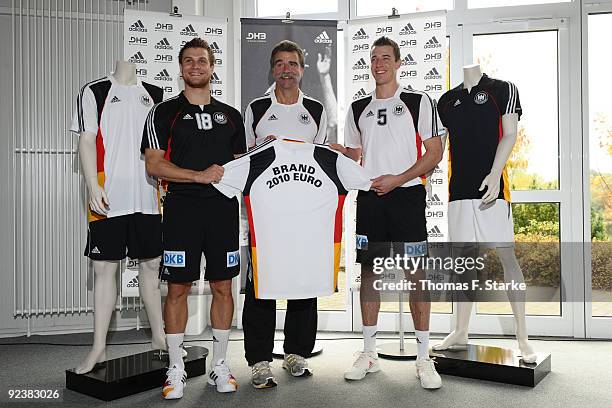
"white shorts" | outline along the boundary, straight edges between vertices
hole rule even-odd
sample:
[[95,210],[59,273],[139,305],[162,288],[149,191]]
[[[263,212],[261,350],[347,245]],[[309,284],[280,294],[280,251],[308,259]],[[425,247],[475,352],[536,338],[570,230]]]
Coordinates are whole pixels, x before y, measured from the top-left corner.
[[449,202],[448,211],[449,237],[451,242],[456,243],[478,242],[487,244],[492,247],[505,247],[514,245],[514,234],[511,204],[503,199],[498,199],[493,203],[489,204],[486,208],[481,207],[481,199],[463,199]]

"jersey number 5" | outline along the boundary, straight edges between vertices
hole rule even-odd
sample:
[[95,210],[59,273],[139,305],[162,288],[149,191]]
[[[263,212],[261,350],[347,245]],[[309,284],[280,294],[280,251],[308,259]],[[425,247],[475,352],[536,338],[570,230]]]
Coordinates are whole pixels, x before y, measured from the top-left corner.
[[377,112],[377,121],[378,125],[386,125],[387,123],[387,116],[386,109],[379,109]]
[[212,122],[211,115],[207,113],[196,113],[195,116],[198,128],[198,129],[203,130],[207,130],[212,129]]

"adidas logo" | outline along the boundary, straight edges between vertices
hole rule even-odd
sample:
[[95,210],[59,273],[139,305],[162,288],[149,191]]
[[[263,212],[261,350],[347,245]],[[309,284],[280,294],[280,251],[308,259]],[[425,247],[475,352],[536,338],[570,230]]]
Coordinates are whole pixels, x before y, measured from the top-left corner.
[[172,81],[172,79],[166,69],[162,69],[154,78],[155,80],[164,81]]
[[183,35],[197,37],[198,35],[191,24],[188,24],[184,29],[180,31],[180,34]]
[[325,30],[314,39],[314,43],[331,44],[332,42],[331,38],[329,36]]
[[192,114],[191,116],[188,112],[186,115],[184,115],[182,119],[187,120],[191,120],[193,119]]
[[278,120],[278,119],[273,113],[268,119],[268,121]]
[[139,286],[139,282],[137,277],[134,277],[128,282],[126,286],[129,288],[137,287]]
[[142,32],[147,32],[147,30],[144,26],[141,20],[139,20],[130,25],[128,29],[129,31]]
[[100,252],[98,248],[97,247],[97,246],[93,248],[90,252],[93,254],[100,254]]
[[431,205],[443,205],[443,203],[442,201],[437,194],[433,194],[431,199],[430,202]]
[[399,35],[409,35],[416,34],[416,32],[410,22],[404,27],[403,27],[401,31],[400,30]]
[[213,84],[221,84],[222,81],[219,78],[219,77],[216,72],[212,72],[214,73],[211,76],[210,83]]
[[122,101],[116,96],[113,96],[113,97],[110,102],[110,103],[114,103]]
[[428,231],[428,236],[431,237],[442,237],[443,235],[441,232],[441,231],[438,226],[435,226]]
[[367,95],[366,91],[362,88],[353,96],[353,100],[354,100],[358,99]]
[[353,69],[353,70],[360,69],[368,69],[368,66],[364,58],[361,58],[354,64]]
[[414,91],[414,88],[409,84],[405,86],[404,85],[404,89],[408,90],[409,91]]
[[352,38],[353,40],[364,39],[368,39],[369,37],[363,28],[360,28],[354,35]]
[[461,104],[461,101],[460,100],[456,100],[456,101],[453,106],[454,107],[455,107]]
[[212,50],[213,54],[222,54],[222,51],[216,42],[212,42],[210,45],[210,46]]
[[401,64],[402,66],[409,65],[416,65],[417,63],[414,59],[411,54],[409,54],[402,60]]
[[428,80],[435,79],[441,79],[442,77],[439,73],[435,67],[434,66],[424,77],[424,79]]
[[366,118],[374,116],[373,112],[371,110],[366,114],[365,118],[366,116]]
[[167,38],[164,37],[164,38],[157,43],[154,47],[155,49],[172,50],[173,50],[173,48],[170,44]]
[[425,49],[432,48],[441,48],[442,46],[434,35],[432,38],[428,40],[424,46]]
[[144,57],[140,51],[136,53],[127,61],[136,64],[145,64],[148,62],[147,61]]

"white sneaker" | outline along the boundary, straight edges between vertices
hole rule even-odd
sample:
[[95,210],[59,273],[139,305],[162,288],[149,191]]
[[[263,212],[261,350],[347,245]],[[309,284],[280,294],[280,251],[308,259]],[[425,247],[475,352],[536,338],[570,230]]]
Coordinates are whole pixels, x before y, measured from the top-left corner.
[[437,372],[434,365],[434,361],[428,358],[428,359],[417,360],[415,364],[416,370],[416,377],[420,379],[421,386],[426,389],[439,389],[442,385],[441,377]]
[[347,370],[344,374],[344,378],[348,380],[359,380],[363,379],[367,373],[379,372],[380,368],[378,361],[378,356],[376,352],[368,351],[361,351],[356,353],[355,352],[356,359],[351,369]]
[[167,378],[162,389],[162,395],[164,399],[178,399],[182,398],[187,376],[186,371],[173,364],[173,367],[168,369],[167,374],[166,372]]
[[220,360],[210,369],[208,380],[208,384],[212,385],[216,385],[217,391],[223,393],[235,392],[238,388],[238,384],[235,378],[232,374],[228,366],[224,360]]

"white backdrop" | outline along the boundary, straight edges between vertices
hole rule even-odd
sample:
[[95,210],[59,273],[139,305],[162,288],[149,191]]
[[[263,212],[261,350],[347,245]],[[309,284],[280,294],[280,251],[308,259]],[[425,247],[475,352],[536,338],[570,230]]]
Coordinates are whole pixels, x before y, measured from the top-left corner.
[[221,19],[214,19],[197,16],[191,16],[173,17],[166,13],[137,11],[125,9],[124,18],[124,59],[137,65],[137,74],[140,79],[164,88],[164,99],[178,94],[183,88],[180,78],[178,56],[181,47],[187,42],[194,38],[199,37],[205,39],[212,48],[215,58],[215,68],[211,83],[211,92],[212,96],[224,102],[226,101],[227,65],[226,59],[230,54],[227,48],[227,22]]

